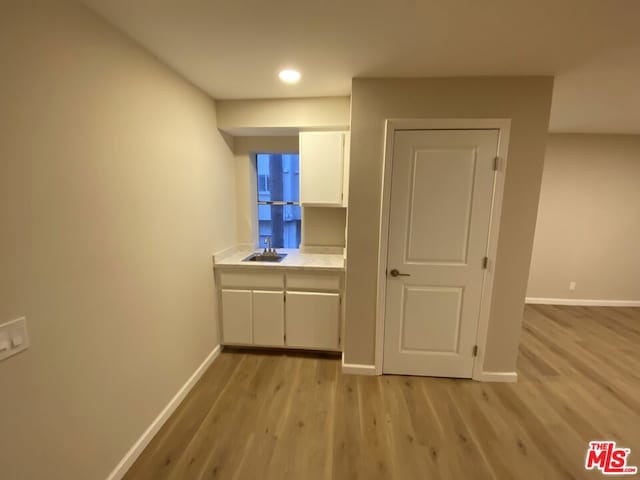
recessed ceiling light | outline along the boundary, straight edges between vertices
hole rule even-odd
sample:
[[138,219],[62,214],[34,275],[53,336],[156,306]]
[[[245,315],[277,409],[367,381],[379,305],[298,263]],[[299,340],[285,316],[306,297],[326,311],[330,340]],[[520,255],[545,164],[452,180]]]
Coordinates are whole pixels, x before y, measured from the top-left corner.
[[300,72],[291,69],[287,69],[279,72],[279,77],[283,82],[288,83],[296,83],[300,80],[301,76]]

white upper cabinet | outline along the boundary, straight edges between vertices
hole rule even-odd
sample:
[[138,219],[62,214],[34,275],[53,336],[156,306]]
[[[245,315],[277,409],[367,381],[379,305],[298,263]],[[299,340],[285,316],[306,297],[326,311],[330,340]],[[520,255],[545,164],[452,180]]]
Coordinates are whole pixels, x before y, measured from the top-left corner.
[[301,132],[299,138],[300,168],[300,201],[303,206],[316,206],[339,207],[346,206],[346,186],[348,182],[345,170],[348,165],[348,132]]

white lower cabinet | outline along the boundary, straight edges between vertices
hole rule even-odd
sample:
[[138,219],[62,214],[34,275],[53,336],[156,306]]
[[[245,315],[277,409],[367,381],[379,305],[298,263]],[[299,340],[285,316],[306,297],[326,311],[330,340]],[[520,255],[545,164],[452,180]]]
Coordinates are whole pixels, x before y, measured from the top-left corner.
[[252,290],[231,290],[223,289],[221,293],[222,335],[225,343],[234,344],[248,344],[252,343]]
[[244,269],[240,271],[224,270],[217,274],[220,298],[220,311],[221,343],[228,345],[294,348],[336,351],[340,349],[340,338],[342,311],[341,299],[343,280],[343,275],[339,274],[305,271],[290,272],[258,271],[254,272]]
[[267,291],[235,290],[223,289],[221,293],[222,305],[222,335],[224,343],[231,344],[274,346],[284,346],[284,291]]
[[286,345],[292,347],[338,349],[339,345],[340,305],[340,295],[336,293],[302,292],[287,292],[286,307]]
[[284,346],[284,292],[280,291],[253,291],[253,342],[255,345],[268,346]]

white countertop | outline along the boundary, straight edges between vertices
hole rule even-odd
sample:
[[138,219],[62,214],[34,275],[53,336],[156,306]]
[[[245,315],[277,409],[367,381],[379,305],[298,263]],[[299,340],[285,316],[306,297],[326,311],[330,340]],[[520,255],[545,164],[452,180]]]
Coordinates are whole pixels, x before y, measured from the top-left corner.
[[278,253],[285,253],[288,255],[280,262],[244,262],[243,260],[251,254],[260,251],[257,249],[252,249],[245,247],[235,247],[216,254],[213,258],[215,268],[234,268],[299,269],[320,270],[341,271],[345,271],[345,259],[343,253],[324,253],[321,249],[317,251],[308,251],[293,249],[278,249]]

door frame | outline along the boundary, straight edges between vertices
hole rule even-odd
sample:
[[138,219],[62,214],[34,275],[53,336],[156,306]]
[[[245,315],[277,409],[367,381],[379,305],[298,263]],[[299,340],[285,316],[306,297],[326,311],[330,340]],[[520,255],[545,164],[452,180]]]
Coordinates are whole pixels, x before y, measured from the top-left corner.
[[384,339],[386,308],[386,292],[388,251],[389,221],[391,201],[391,181],[395,132],[404,130],[499,130],[497,169],[494,176],[494,184],[487,250],[488,266],[484,273],[478,326],[476,335],[477,355],[474,360],[472,379],[483,380],[483,368],[487,335],[493,291],[495,264],[498,242],[506,173],[511,119],[471,119],[387,119],[385,123],[385,133],[380,224],[379,231],[377,296],[376,317],[375,371],[378,376],[383,374]]

